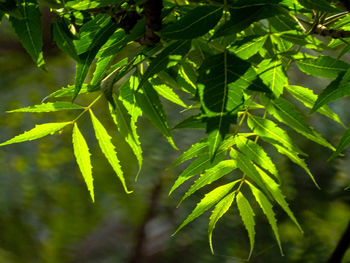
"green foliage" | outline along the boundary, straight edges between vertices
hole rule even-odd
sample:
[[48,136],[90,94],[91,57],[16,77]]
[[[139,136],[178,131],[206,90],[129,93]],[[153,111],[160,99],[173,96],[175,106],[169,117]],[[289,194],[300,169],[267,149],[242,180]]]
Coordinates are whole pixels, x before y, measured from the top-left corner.
[[[96,102],[105,97],[109,107],[108,113],[113,120],[120,134],[135,155],[140,172],[143,165],[143,152],[137,128],[139,119],[143,114],[160,131],[173,148],[177,150],[172,134],[175,128],[198,128],[206,132],[206,137],[185,150],[171,167],[190,161],[188,166],[180,173],[170,189],[170,194],[184,184],[199,175],[181,199],[180,203],[195,193],[210,190],[178,228],[175,233],[208,210],[213,208],[209,221],[208,231],[210,247],[213,253],[212,234],[216,224],[235,202],[250,240],[250,258],[255,244],[255,206],[250,205],[253,197],[266,216],[282,254],[282,247],[273,205],[278,204],[302,232],[301,228],[282,192],[280,183],[284,181],[284,175],[275,159],[278,153],[300,166],[318,186],[304,159],[308,155],[295,142],[289,131],[291,129],[313,142],[334,151],[330,158],[335,157],[350,144],[349,128],[340,140],[337,150],[307,121],[305,111],[298,108],[300,104],[327,117],[335,122],[342,124],[338,116],[327,104],[350,94],[349,83],[349,64],[340,58],[350,49],[348,42],[339,40],[339,34],[347,34],[349,14],[340,11],[333,1],[317,0],[263,1],[255,0],[243,1],[163,1],[163,6],[153,7],[153,18],[146,9],[148,1],[85,0],[81,1],[45,1],[56,17],[52,22],[53,39],[61,50],[76,61],[75,83],[60,89],[46,97],[43,101],[52,100],[38,105],[7,111],[37,113],[82,110],[72,121],[41,124],[26,132],[0,144],[0,146],[33,140],[61,131],[66,125],[73,124],[73,148],[75,157],[93,201],[94,193],[92,167],[88,145],[78,127],[79,119],[89,112],[97,140],[103,154],[112,167],[122,184],[126,193],[130,193],[126,186],[126,179],[118,155],[118,151],[112,142],[113,129],[109,132],[92,111]],[[15,6],[0,5],[0,11],[5,13],[19,39],[38,67],[44,69],[41,16],[39,2],[32,0],[18,0]],[[310,76],[331,79],[330,84],[317,96],[311,89],[297,85],[289,85],[289,71],[294,64],[303,72]],[[163,104],[169,101],[187,113],[184,120],[174,125]],[[71,102],[93,92],[98,93],[97,98],[85,107]],[[313,33],[337,40],[328,42],[324,39],[314,37]],[[340,53],[336,58],[330,54]],[[134,21],[127,20],[133,15]]]

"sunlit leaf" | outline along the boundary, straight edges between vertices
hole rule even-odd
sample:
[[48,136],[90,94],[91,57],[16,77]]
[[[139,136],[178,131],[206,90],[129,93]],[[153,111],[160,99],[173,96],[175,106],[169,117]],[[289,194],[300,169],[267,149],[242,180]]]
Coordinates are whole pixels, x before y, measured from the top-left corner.
[[8,145],[10,144],[17,143],[34,140],[40,138],[41,138],[50,134],[53,134],[62,129],[69,124],[72,124],[72,122],[61,122],[57,123],[48,123],[37,125],[32,129],[23,133],[23,134],[18,135],[11,139],[0,144],[0,146]]
[[[231,206],[235,198],[236,194],[235,192],[232,192],[225,197],[216,205],[211,214],[209,223],[208,228],[208,233],[209,243],[211,250],[211,251],[214,255],[214,251],[212,241],[212,234],[216,224],[221,217],[226,213]],[[240,181],[236,181],[236,183],[238,182]]]
[[97,140],[102,151],[108,161],[117,175],[122,184],[124,189],[126,193],[132,193],[127,188],[124,176],[124,174],[120,165],[120,163],[115,150],[115,146],[114,146],[108,133],[104,127],[101,123],[95,116],[92,111],[93,110],[89,110],[94,129]]
[[74,153],[77,162],[84,179],[84,180],[89,191],[93,202],[95,201],[94,196],[94,188],[93,183],[92,168],[89,149],[87,144],[76,123],[74,123],[73,133],[72,137]]
[[283,255],[282,246],[281,248],[281,243],[278,231],[277,222],[276,217],[275,219],[275,214],[272,208],[272,205],[268,199],[259,189],[255,187],[250,183],[248,181],[248,184],[256,200],[260,206],[267,218],[275,236],[280,249],[282,255]]
[[52,112],[64,110],[70,110],[83,109],[83,107],[79,105],[68,102],[58,101],[56,102],[50,103],[52,102],[47,103],[43,103],[41,104],[23,108],[16,109],[14,110],[8,111],[8,113],[25,112],[38,112],[36,113],[45,112]]
[[237,182],[233,182],[218,187],[213,190],[204,196],[191,213],[183,222],[177,229],[173,235],[175,234],[182,229],[182,228],[195,219],[209,209],[218,202],[229,193],[234,186]]
[[236,197],[238,209],[245,227],[247,229],[250,242],[250,252],[248,258],[248,260],[251,256],[254,248],[255,238],[255,222],[254,217],[255,215],[253,210],[248,201],[241,192],[238,192],[237,197]]

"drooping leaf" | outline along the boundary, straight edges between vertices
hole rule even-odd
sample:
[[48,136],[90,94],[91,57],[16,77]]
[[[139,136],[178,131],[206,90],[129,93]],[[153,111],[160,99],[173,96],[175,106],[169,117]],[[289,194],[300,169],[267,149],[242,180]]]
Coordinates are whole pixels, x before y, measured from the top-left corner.
[[40,138],[41,138],[50,134],[54,134],[56,132],[60,130],[64,127],[69,124],[72,124],[72,122],[61,122],[57,123],[48,123],[37,125],[32,129],[23,133],[23,134],[18,135],[11,139],[0,144],[0,146],[8,145],[10,144],[17,143],[34,140]]
[[191,46],[191,42],[189,41],[176,41],[167,47],[153,59],[147,69],[143,75],[138,87],[141,87],[148,79],[162,70],[165,69],[169,61],[169,56],[172,55],[177,55],[182,56],[186,54],[189,50]]
[[139,170],[141,170],[143,161],[141,144],[138,136],[135,129],[132,129],[132,120],[131,116],[127,113],[127,111],[121,102],[117,99],[116,99],[114,95],[114,100],[115,108],[113,108],[110,104],[109,106],[110,112],[113,119],[120,133],[124,138],[125,140],[129,145],[137,159],[138,160]]
[[[345,75],[341,74],[324,89],[318,97],[315,103],[310,112],[310,113],[314,112],[320,108],[321,107],[333,101],[348,95],[350,94],[350,69]],[[345,82],[343,79],[344,77],[346,80]]]
[[283,252],[277,226],[277,221],[275,217],[275,214],[272,208],[274,207],[272,205],[266,196],[257,188],[250,183],[248,181],[248,184],[256,200],[266,216],[275,236],[282,255],[283,257]]
[[205,34],[210,30],[214,28],[219,21],[222,15],[223,11],[221,7],[205,5],[194,8],[188,12],[184,17],[177,21],[173,23],[166,26],[161,32],[162,36],[166,38],[173,39],[190,39],[195,38],[201,36]]
[[331,155],[330,160],[334,159],[337,156],[350,144],[350,128],[348,128],[345,132],[341,138],[339,143],[337,147],[335,152]]
[[237,197],[236,197],[238,209],[240,213],[243,223],[248,232],[248,234],[250,242],[250,252],[248,257],[248,261],[251,256],[254,248],[255,238],[255,222],[254,218],[255,214],[253,210],[248,201],[241,192],[238,192]]
[[89,149],[87,144],[76,123],[74,123],[73,133],[72,137],[74,153],[77,162],[84,179],[85,182],[93,202],[95,201],[94,196],[94,188],[93,183],[92,168]]
[[204,196],[191,213],[176,230],[173,235],[174,235],[179,231],[185,226],[192,221],[209,209],[227,195],[231,190],[237,182],[233,182],[218,187],[213,190]]
[[311,179],[317,188],[321,189],[320,188],[315,179],[304,160],[305,159],[301,159],[298,155],[298,153],[290,149],[285,148],[285,146],[282,146],[278,143],[272,139],[273,140],[264,138],[266,139],[265,140],[269,141],[280,153],[288,157],[291,161],[295,163],[304,169]]
[[[235,198],[236,194],[235,192],[232,192],[225,197],[218,203],[217,204],[213,210],[211,215],[208,227],[208,233],[209,243],[212,254],[214,254],[214,251],[212,241],[212,234],[216,224],[221,217],[226,213],[231,206]],[[235,181],[236,183],[240,181]]]
[[120,165],[120,163],[115,150],[115,146],[114,146],[108,133],[104,127],[101,123],[95,116],[92,111],[93,110],[89,110],[94,129],[96,137],[98,141],[100,147],[103,153],[115,172],[121,182],[126,193],[132,193],[127,188],[124,176],[124,174]]
[[261,180],[260,176],[255,167],[251,161],[249,157],[244,154],[237,151],[232,148],[230,151],[230,157],[235,161],[236,161],[237,168],[238,168],[255,183],[266,193],[268,193],[266,186],[262,180]]
[[251,115],[249,115],[248,120],[248,125],[250,128],[252,130],[257,134],[264,139],[264,138],[268,138],[278,142],[288,149],[294,152],[299,153],[303,153],[292,141],[288,134],[283,130],[276,125],[273,121],[255,116]]
[[278,60],[265,59],[256,67],[258,67],[258,71],[257,72],[264,83],[266,85],[270,88],[273,93],[277,98],[283,93],[283,89],[286,84],[288,84],[288,79],[284,72],[282,68],[282,61]]
[[25,112],[34,112],[38,113],[47,112],[52,112],[64,110],[70,110],[83,109],[83,107],[79,105],[68,102],[61,101],[57,101],[57,102],[50,103],[52,102],[47,103],[43,103],[41,104],[23,108],[15,109],[16,110],[7,111],[8,113]]
[[218,163],[223,160],[226,154],[226,151],[219,151],[216,155],[213,160],[211,160],[210,156],[207,154],[200,156],[189,165],[179,176],[173,185],[169,193],[169,195],[183,183],[194,176],[201,173],[205,170],[211,167],[216,165]]
[[59,48],[68,55],[75,60],[78,61],[79,59],[75,46],[74,46],[72,37],[67,26],[63,21],[59,21],[55,19],[52,24],[52,30],[53,38]]
[[19,18],[15,16],[10,16],[9,20],[17,35],[22,44],[39,68],[45,69],[45,63],[43,58],[42,45],[43,47],[42,34],[42,30],[41,15],[39,5],[36,1],[30,0],[18,0],[17,5],[23,18]]
[[274,200],[275,200],[288,215],[302,233],[303,233],[303,231],[301,227],[290,208],[285,198],[280,189],[280,186],[269,176],[261,169],[258,167],[256,167],[258,172],[265,183]]
[[240,151],[246,155],[257,164],[268,171],[272,174],[278,179],[279,178],[278,171],[275,165],[267,154],[262,147],[255,142],[244,137],[245,136],[238,136],[240,135],[236,136],[235,137],[236,144],[239,150]]
[[148,118],[153,124],[156,128],[160,130],[174,149],[178,149],[177,148],[172,138],[172,137],[167,118],[163,109],[161,102],[157,93],[149,83],[150,82],[145,82],[141,89],[139,89],[135,95],[137,103]]
[[198,190],[207,185],[208,185],[217,180],[236,169],[237,165],[236,166],[236,161],[232,160],[223,160],[211,168],[205,170],[203,174],[196,180],[190,188],[185,194],[182,198],[180,202],[181,203],[188,197]]
[[[314,94],[312,90],[301,86],[293,85],[287,85],[286,87],[289,93],[295,98],[304,104],[307,108],[312,108],[316,101],[318,97],[318,96]],[[322,105],[324,106],[319,107],[316,111],[325,116],[343,125],[343,124],[337,114],[332,111],[327,105]]]
[[279,99],[270,100],[270,104],[267,105],[267,109],[270,114],[274,116],[277,120],[287,125],[293,129],[307,138],[319,144],[329,148],[334,151],[336,149],[328,142],[309,125],[299,111],[297,111],[293,104],[282,98],[277,98]]
[[349,64],[348,64],[343,61],[333,58],[329,56],[320,56],[315,59],[308,58],[301,60],[297,60],[297,64],[300,70],[309,75],[322,77],[325,78],[335,79],[339,74],[339,73],[344,72],[349,68]]

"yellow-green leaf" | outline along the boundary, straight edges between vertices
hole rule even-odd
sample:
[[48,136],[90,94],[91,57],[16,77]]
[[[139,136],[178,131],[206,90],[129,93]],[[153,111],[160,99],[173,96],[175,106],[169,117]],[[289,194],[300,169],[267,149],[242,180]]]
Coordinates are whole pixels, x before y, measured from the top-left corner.
[[[232,192],[225,197],[216,205],[211,214],[209,223],[208,228],[208,233],[209,243],[212,254],[214,254],[213,246],[212,241],[212,234],[216,224],[221,217],[226,213],[232,204],[237,193],[233,192]],[[237,179],[236,183],[240,181],[238,180]]]
[[255,236],[255,224],[254,217],[255,215],[253,210],[248,201],[240,191],[237,195],[237,205],[244,225],[248,232],[248,234],[250,242],[250,251],[248,259],[250,258],[254,248]]
[[115,151],[115,147],[111,141],[111,138],[104,127],[101,123],[95,116],[92,111],[93,110],[90,110],[90,114],[93,125],[95,132],[96,137],[98,141],[100,147],[103,153],[115,172],[120,180],[126,193],[132,193],[127,188],[123,172],[120,165],[119,160]]
[[273,231],[275,236],[282,255],[283,255],[283,252],[277,226],[277,221],[275,217],[275,214],[272,208],[274,207],[272,205],[266,196],[257,188],[251,184],[252,183],[247,182],[256,200],[266,216]]
[[75,157],[88,189],[93,202],[95,201],[94,196],[94,188],[93,184],[92,167],[90,157],[91,155],[87,144],[76,123],[74,123],[73,133],[72,137],[74,153]]
[[23,134],[18,135],[11,139],[0,144],[0,146],[8,145],[10,144],[17,143],[34,140],[40,138],[41,138],[50,134],[54,134],[56,132],[60,130],[64,127],[69,124],[71,124],[71,122],[61,122],[57,123],[48,123],[37,125],[32,129],[23,133]]
[[218,202],[229,193],[236,183],[237,182],[233,182],[218,187],[213,190],[204,196],[204,198],[198,203],[196,207],[191,213],[183,222],[178,228],[173,235],[174,235],[179,231],[185,226],[192,221],[209,209]]
[[43,103],[41,104],[23,108],[7,111],[8,113],[25,112],[34,112],[38,113],[45,112],[52,112],[64,110],[68,110],[83,109],[83,107],[79,105],[69,102],[57,101],[57,102],[50,103],[52,102],[47,103]]

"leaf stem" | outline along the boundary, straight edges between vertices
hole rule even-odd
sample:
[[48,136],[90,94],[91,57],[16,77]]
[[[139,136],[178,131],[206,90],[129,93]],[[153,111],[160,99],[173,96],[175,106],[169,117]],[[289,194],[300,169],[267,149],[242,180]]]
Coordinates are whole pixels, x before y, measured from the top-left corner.
[[89,111],[94,104],[102,97],[102,92],[100,95],[95,98],[95,100],[94,100],[86,107],[84,107],[84,110],[73,120],[70,122],[73,124],[79,120],[77,119],[80,119],[82,115],[83,115],[88,111]]

